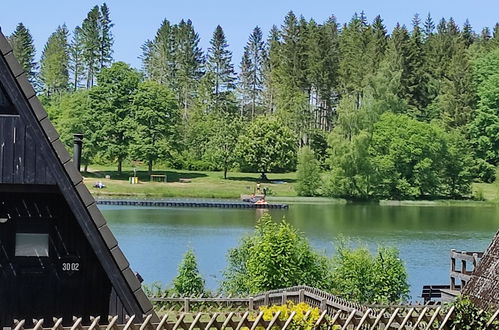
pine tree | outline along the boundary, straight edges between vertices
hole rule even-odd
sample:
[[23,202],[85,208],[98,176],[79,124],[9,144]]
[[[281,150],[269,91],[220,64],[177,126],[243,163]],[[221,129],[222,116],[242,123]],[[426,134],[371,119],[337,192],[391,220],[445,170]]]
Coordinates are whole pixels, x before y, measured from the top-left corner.
[[176,91],[176,76],[175,47],[176,49],[175,40],[175,31],[176,27],[167,20],[165,18],[162,22],[153,41],[146,41],[146,45],[149,45],[147,49],[150,53],[146,57],[149,62],[148,68],[149,72],[146,72],[146,76],[150,79],[166,86],[172,90]]
[[242,90],[243,94],[245,93],[249,101],[251,117],[253,119],[257,113],[257,108],[260,108],[262,104],[263,78],[263,71],[265,55],[263,36],[261,29],[258,26],[254,28],[244,49],[244,54],[241,63],[241,71],[240,80],[243,86]]
[[335,18],[331,17],[323,25],[317,25],[314,21],[310,21],[307,30],[307,80],[310,85],[310,95],[309,102],[313,109],[314,123],[314,128],[328,131],[331,127],[333,118],[333,110],[338,94],[338,66],[339,62],[338,41],[338,25]]
[[476,36],[468,19],[466,19],[465,24],[464,22],[463,29],[461,35],[464,42],[465,47],[469,47],[475,42]]
[[366,57],[369,40],[369,29],[364,16],[355,14],[349,23],[343,28],[340,40],[340,46],[341,58],[339,66],[339,74],[343,93],[355,96],[359,107],[362,95],[362,91],[367,81],[366,76],[370,71],[369,64]]
[[100,43],[99,52],[99,71],[103,69],[104,67],[108,67],[112,62],[113,47],[114,39],[112,34],[111,29],[114,25],[111,21],[110,14],[108,6],[105,3],[100,6],[99,34],[99,39]]
[[380,15],[375,17],[370,29],[372,34],[369,41],[369,45],[368,54],[370,62],[371,69],[371,73],[374,74],[377,70],[384,57],[387,45],[387,40],[388,40],[386,28]]
[[264,85],[264,92],[263,92],[266,111],[267,114],[273,114],[276,110],[276,94],[275,71],[279,63],[279,57],[278,53],[280,44],[280,32],[277,26],[273,25],[269,33],[269,36],[266,42],[266,55],[264,63],[263,73]]
[[251,112],[251,62],[248,48],[245,48],[241,61],[240,66],[240,71],[238,79],[238,89],[240,100],[240,113],[241,117],[251,117],[247,114]]
[[84,70],[85,66],[84,67],[83,42],[83,36],[82,29],[78,26],[74,29],[73,37],[69,49],[69,69],[71,76],[71,85],[73,90],[77,90],[79,88],[85,74]]
[[204,57],[201,49],[199,46],[200,37],[195,31],[191,20],[181,20],[176,30],[175,39],[176,50],[175,51],[176,73],[178,98],[180,107],[183,109],[185,119],[187,116],[187,109],[192,106],[200,80],[203,74]]
[[101,17],[99,7],[95,5],[87,15],[82,24],[81,30],[82,32],[83,58],[86,74],[86,88],[91,88],[94,84],[96,75],[99,71],[100,49],[101,45],[100,38],[100,31],[99,24]]
[[437,99],[437,107],[440,112],[440,116],[446,123],[450,127],[454,128],[463,127],[469,123],[472,117],[473,111],[476,105],[476,91],[472,73],[472,68],[466,51],[464,49],[458,54],[453,56],[447,75],[443,82],[441,92]]
[[432,18],[430,13],[428,13],[427,17],[424,24],[423,33],[426,41],[427,40],[434,34],[435,29],[435,25]]
[[423,35],[420,26],[420,20],[418,15],[415,15],[413,19],[413,29],[408,44],[407,55],[406,53],[403,75],[403,87],[405,90],[403,91],[405,98],[409,105],[413,116],[419,119],[430,119],[425,111],[429,103],[428,98],[428,82],[429,78],[425,71],[425,60],[423,40]]
[[214,95],[217,102],[223,99],[223,97],[227,92],[231,92],[235,87],[235,75],[232,60],[232,53],[228,49],[228,45],[222,28],[219,24],[216,28],[210,41],[210,46],[208,50],[207,71],[213,74],[214,83],[213,90]]
[[69,32],[64,24],[63,26],[58,27],[55,32],[51,34],[43,50],[40,63],[40,79],[42,83],[44,92],[48,97],[55,93],[60,93],[67,90],[69,81],[69,51],[68,38]]
[[34,45],[33,39],[29,31],[23,24],[24,23],[19,23],[16,27],[15,31],[10,35],[8,39],[13,49],[14,54],[17,59],[26,73],[30,82],[34,85],[36,82],[36,76],[37,64],[35,61],[35,55],[36,53]]

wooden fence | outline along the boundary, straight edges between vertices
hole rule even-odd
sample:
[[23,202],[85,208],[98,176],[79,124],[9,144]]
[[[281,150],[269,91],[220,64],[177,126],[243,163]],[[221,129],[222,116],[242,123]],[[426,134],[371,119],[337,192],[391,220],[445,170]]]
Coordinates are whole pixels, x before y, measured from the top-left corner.
[[[383,308],[388,311],[393,311],[400,306],[364,305],[346,300],[318,289],[306,286],[296,286],[294,287],[269,291],[252,297],[242,298],[233,298],[219,297],[215,298],[193,297],[174,298],[172,297],[152,297],[150,298],[159,313],[175,312],[212,311],[237,310],[256,310],[261,306],[275,305],[284,304],[290,301],[297,303],[305,302],[312,307],[316,307],[323,311],[327,311],[329,315],[333,315],[338,309],[348,313],[356,310],[356,314],[361,314],[369,310],[379,310]],[[413,307],[418,310],[427,307],[432,310],[438,307],[434,305],[405,305],[405,307]]]
[[456,282],[460,281],[461,285],[460,288],[463,288],[464,286],[469,280],[473,271],[477,266],[484,253],[482,252],[473,252],[459,251],[452,249],[450,254],[451,260],[450,281],[451,279],[450,290],[457,290]]
[[[33,330],[180,330],[202,330],[217,329],[224,330],[228,329],[237,330],[245,329],[250,330],[283,330],[300,328],[304,330],[327,329],[335,330],[344,329],[358,330],[365,329],[457,329],[461,329],[452,325],[452,319],[454,308],[444,309],[441,305],[435,309],[424,307],[420,312],[413,308],[407,309],[397,308],[392,312],[388,312],[384,309],[376,312],[369,309],[361,313],[354,309],[350,313],[339,310],[333,315],[327,315],[327,311],[323,311],[317,319],[311,321],[308,326],[295,322],[296,311],[283,316],[279,311],[266,320],[263,312],[227,313],[197,313],[193,314],[185,313],[164,315],[159,322],[152,322],[152,315],[145,317],[142,322],[137,321],[134,316],[128,318],[124,324],[118,324],[117,317],[110,318],[104,322],[99,317],[91,319],[91,325],[83,325],[81,318],[75,319],[71,326],[63,326],[63,319],[54,319],[52,327],[43,327],[44,320],[35,320]],[[486,329],[497,329],[493,323],[499,313],[499,309],[490,319],[486,325]],[[24,326],[24,321],[15,321],[14,330],[27,330]],[[309,310],[302,318],[306,320],[310,317],[311,313]]]

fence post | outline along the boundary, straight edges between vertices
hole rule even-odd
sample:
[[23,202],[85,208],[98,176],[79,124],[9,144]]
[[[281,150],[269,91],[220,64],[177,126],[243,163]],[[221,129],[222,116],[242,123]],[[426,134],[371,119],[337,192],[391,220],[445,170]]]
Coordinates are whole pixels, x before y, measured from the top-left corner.
[[267,293],[269,292],[265,293],[264,300],[264,305],[267,306],[269,305],[269,293]]
[[190,298],[185,298],[184,301],[184,311],[185,313],[189,313],[190,312],[189,299]]
[[304,289],[300,289],[299,292],[299,303],[301,303],[305,301],[304,298]]
[[249,299],[249,310],[254,310],[254,299],[255,298],[251,297]]
[[455,290],[455,279],[453,275],[453,271],[454,273],[456,269],[456,261],[454,257],[454,253],[457,251],[455,249],[451,249],[451,281],[450,290]]
[[327,308],[327,300],[325,299],[321,299],[320,308],[321,312],[325,311]]
[[282,293],[282,305],[285,305],[287,302],[287,292],[284,290]]

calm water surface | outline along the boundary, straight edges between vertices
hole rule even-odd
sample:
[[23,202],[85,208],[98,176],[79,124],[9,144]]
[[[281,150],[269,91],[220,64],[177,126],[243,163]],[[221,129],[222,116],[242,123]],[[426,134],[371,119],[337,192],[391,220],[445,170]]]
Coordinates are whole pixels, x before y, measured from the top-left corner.
[[[449,284],[448,274],[450,266],[449,252],[452,248],[469,251],[481,251],[487,247],[499,225],[499,207],[382,206],[371,204],[334,205],[322,203],[314,204],[290,204],[289,210],[270,211],[275,220],[284,217],[306,235],[314,247],[330,255],[334,253],[334,241],[341,235],[349,237],[355,242],[363,242],[373,249],[380,244],[398,247],[408,270],[412,300],[418,299],[423,284]],[[257,220],[262,215],[262,210],[246,209],[186,208],[147,208],[103,206],[102,210],[134,270],[139,272],[147,283],[156,282],[171,283],[176,274],[176,268],[188,247],[194,248],[198,258],[199,267],[207,282],[209,288],[216,289],[221,278],[221,272],[226,264],[226,254],[229,249],[235,247],[242,236],[252,231]]]

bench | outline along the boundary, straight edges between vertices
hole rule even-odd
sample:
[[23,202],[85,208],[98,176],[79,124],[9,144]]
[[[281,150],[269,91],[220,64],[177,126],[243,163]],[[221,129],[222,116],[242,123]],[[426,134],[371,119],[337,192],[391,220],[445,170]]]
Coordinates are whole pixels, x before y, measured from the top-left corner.
[[153,182],[155,181],[160,182],[165,182],[166,184],[167,180],[167,176],[165,175],[150,175],[150,181]]

